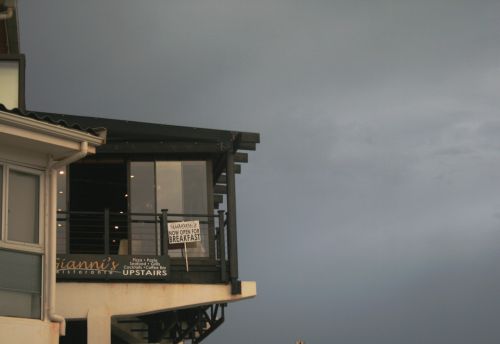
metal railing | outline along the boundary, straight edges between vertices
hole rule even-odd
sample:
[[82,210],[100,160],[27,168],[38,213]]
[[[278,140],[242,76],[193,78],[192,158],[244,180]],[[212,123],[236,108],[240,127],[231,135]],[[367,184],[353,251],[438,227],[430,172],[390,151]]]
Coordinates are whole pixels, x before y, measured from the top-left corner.
[[[58,211],[58,253],[65,254],[77,254],[144,255],[168,255],[171,259],[182,258],[181,247],[169,244],[167,224],[180,221],[199,220],[202,231],[202,241],[197,248],[191,247],[190,258],[194,259],[193,265],[197,262],[206,266],[212,265],[220,269],[220,281],[228,282],[227,269],[229,263],[229,245],[226,239],[228,235],[227,217],[225,211],[219,210],[216,214],[170,213],[164,209],[161,213],[131,213],[111,211],[107,208],[102,211]],[[200,256],[196,256],[197,249],[205,253]]]

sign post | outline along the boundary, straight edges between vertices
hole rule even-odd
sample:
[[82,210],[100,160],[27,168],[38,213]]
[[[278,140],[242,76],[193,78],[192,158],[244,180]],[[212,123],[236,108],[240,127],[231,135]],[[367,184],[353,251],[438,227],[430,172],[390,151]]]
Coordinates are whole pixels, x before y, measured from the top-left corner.
[[201,237],[200,224],[198,220],[194,221],[187,221],[168,223],[168,232],[169,244],[184,244],[184,255],[185,259],[186,271],[189,271],[189,266],[187,248],[187,243],[196,242],[201,242]]
[[186,271],[189,272],[189,268],[188,257],[187,251],[186,242],[184,242],[184,251],[185,261]]

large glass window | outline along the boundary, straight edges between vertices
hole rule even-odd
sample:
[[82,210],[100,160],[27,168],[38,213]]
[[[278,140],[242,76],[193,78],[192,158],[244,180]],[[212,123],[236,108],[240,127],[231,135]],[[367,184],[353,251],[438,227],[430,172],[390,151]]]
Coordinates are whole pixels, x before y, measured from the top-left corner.
[[57,254],[67,254],[68,228],[68,217],[66,213],[67,209],[67,199],[68,195],[67,190],[67,171],[66,166],[62,168],[57,171],[57,213],[58,211],[57,220]]
[[37,244],[39,241],[39,191],[40,185],[39,176],[11,169],[9,172],[8,205],[8,231],[7,240],[12,241]]
[[0,316],[8,316],[34,318],[40,318],[41,310],[41,257],[40,255],[4,250],[0,250],[0,276],[3,276],[0,280]]
[[[130,162],[130,199],[132,239],[132,254],[160,254],[161,238],[158,225],[153,217],[144,214],[158,214],[163,209],[168,209],[168,214],[177,214],[178,216],[169,216],[169,221],[200,220],[202,242],[188,244],[188,257],[209,257],[209,228],[206,217],[179,216],[179,214],[208,214],[207,161],[157,161],[155,162]],[[169,247],[169,256],[174,257],[182,257],[182,247]]]
[[41,182],[42,172],[9,164],[0,163],[0,276],[0,316],[8,316],[32,318],[41,318],[41,302],[42,278],[41,271],[43,255],[43,250],[40,232]]
[[[157,203],[157,212],[161,212],[162,209],[168,209],[169,214],[208,214],[207,189],[207,167],[205,161],[156,161],[156,175],[157,187],[156,191]],[[186,216],[170,216],[169,219],[173,221],[194,220],[200,220],[201,239],[201,243],[188,243],[188,257],[209,257],[209,251],[208,228],[207,218],[202,218]],[[169,247],[169,255],[172,257],[182,257],[182,249]]]
[[158,231],[155,212],[155,174],[153,162],[132,162],[130,168],[130,201],[131,223],[131,246],[133,254],[154,255],[159,254],[158,235]]

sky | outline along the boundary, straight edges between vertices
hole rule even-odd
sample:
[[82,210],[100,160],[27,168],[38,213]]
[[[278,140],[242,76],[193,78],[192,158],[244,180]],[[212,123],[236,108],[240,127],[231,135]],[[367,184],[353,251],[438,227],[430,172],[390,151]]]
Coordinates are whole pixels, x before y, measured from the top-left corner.
[[27,55],[26,102],[29,110],[106,117],[180,125],[259,132],[262,140],[237,179],[239,260],[241,280],[257,280],[258,297],[228,307],[225,322],[205,343],[293,343],[301,337],[306,343],[369,344],[497,344],[500,340],[500,121],[500,1],[458,0],[156,0],[142,1],[120,0],[19,0],[21,50]]

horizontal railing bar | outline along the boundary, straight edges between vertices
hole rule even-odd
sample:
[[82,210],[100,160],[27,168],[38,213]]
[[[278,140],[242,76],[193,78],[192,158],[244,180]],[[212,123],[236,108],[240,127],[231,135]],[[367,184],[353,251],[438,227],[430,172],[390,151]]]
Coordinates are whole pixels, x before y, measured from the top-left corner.
[[77,236],[74,236],[71,240],[71,242],[75,242],[76,239],[78,239],[77,243],[94,243],[103,246],[102,239],[104,238],[93,238]]
[[93,215],[104,215],[104,212],[90,211],[58,211],[59,214],[72,214]]
[[168,216],[171,217],[203,217],[214,218],[219,216],[212,214],[184,214],[168,213]]
[[[214,218],[219,216],[215,214],[210,214],[188,213],[183,214],[181,213],[168,213],[169,216],[178,217],[201,217]],[[162,213],[122,213],[110,212],[109,214],[113,216],[124,217],[129,216],[127,215],[134,216],[143,216],[160,217]],[[58,211],[58,214],[67,215],[100,215],[104,216],[104,212],[86,211]],[[64,218],[63,221],[68,218]]]
[[[103,222],[101,221],[97,222],[87,221],[79,221],[73,220],[69,222],[71,223],[72,227],[101,227],[104,225],[99,222]],[[59,224],[63,225],[62,223]],[[62,222],[61,220],[60,222]]]
[[[168,213],[168,216],[171,217],[206,217],[210,218],[217,217],[217,215],[193,213],[187,213],[183,214],[175,213]],[[145,213],[130,213],[130,216],[161,216],[161,214]]]

